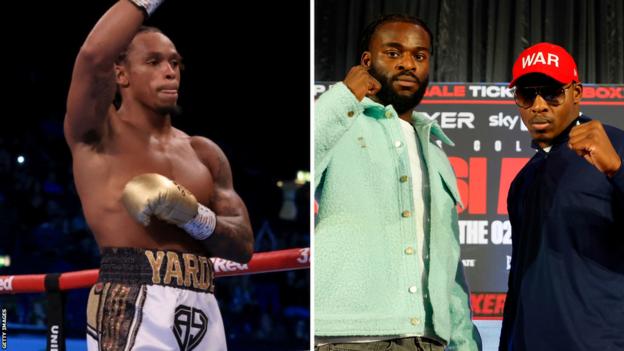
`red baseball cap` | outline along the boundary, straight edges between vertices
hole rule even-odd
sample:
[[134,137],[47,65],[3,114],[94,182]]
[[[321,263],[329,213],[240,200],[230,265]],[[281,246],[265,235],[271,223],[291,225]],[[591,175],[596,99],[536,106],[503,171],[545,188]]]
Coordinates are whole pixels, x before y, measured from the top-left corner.
[[570,54],[563,47],[549,43],[543,42],[532,46],[526,49],[520,54],[513,67],[513,78],[508,87],[513,87],[519,78],[530,73],[540,73],[550,77],[559,82],[565,85],[571,83],[572,81],[579,82],[579,80],[576,63]]

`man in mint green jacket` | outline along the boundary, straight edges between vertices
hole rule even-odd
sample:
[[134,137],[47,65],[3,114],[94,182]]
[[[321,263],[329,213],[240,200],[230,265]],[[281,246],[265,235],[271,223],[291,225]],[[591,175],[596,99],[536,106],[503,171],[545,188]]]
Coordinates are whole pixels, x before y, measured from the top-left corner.
[[314,264],[315,308],[315,342],[318,350],[481,350],[481,339],[471,320],[469,296],[461,265],[456,205],[460,203],[455,176],[444,152],[431,139],[453,145],[437,124],[412,109],[422,100],[428,82],[429,60],[432,52],[431,33],[422,21],[408,16],[391,15],[383,17],[369,25],[362,39],[361,64],[352,68],[343,81],[335,85],[318,99],[315,110],[315,187],[319,208],[315,229]]

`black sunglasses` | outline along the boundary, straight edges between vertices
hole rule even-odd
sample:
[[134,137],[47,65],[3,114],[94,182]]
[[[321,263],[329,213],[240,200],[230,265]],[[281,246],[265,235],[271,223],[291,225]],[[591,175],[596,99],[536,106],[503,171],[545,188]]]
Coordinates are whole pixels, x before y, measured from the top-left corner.
[[544,86],[516,87],[514,90],[514,98],[517,105],[522,108],[527,108],[533,105],[537,95],[541,96],[549,105],[556,106],[561,105],[565,99],[565,90],[574,85],[572,83],[566,86],[554,86],[550,85]]

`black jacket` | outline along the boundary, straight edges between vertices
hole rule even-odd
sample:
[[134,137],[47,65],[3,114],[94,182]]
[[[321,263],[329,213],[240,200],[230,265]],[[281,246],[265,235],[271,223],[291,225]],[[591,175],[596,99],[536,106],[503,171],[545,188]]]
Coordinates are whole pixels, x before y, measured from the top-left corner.
[[[567,350],[624,350],[624,164],[612,179],[602,173],[570,149],[567,144],[573,123],[556,138],[549,153],[539,149],[512,182],[508,197],[508,210],[512,228],[512,260],[499,349],[516,351]],[[605,125],[606,132],[618,154],[624,161],[624,131]],[[591,120],[581,115],[579,119],[582,123]]]

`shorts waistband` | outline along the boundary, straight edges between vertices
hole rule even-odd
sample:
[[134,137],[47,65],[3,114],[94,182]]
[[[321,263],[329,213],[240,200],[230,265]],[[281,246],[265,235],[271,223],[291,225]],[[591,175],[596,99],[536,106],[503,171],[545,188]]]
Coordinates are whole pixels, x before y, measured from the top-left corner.
[[204,292],[214,293],[214,269],[212,261],[207,257],[192,253],[188,253],[166,250],[131,248],[112,248],[108,247],[101,250],[101,261],[98,281],[146,285],[159,285]]

